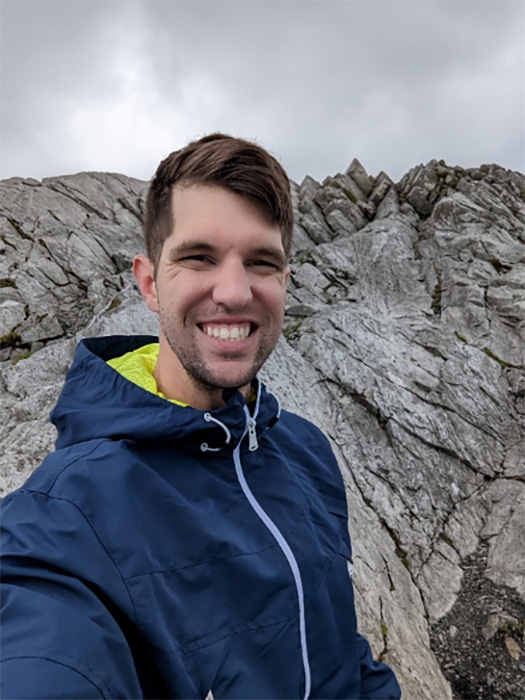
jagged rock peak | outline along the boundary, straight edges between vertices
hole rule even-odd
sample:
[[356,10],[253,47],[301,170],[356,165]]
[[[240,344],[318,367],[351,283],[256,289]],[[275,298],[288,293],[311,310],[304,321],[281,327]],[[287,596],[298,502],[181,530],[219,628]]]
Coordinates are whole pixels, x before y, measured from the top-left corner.
[[366,196],[370,194],[373,188],[374,184],[373,178],[368,175],[365,169],[359,161],[355,157],[351,163],[345,174],[351,178],[360,188],[365,195]]

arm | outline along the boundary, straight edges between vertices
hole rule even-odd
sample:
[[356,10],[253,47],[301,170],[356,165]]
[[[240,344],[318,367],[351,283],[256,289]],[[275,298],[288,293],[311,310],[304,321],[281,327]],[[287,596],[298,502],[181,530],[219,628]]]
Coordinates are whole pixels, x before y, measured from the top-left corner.
[[374,660],[371,648],[367,640],[357,632],[357,624],[354,600],[352,574],[353,568],[351,546],[349,536],[345,529],[341,552],[346,561],[351,565],[349,569],[350,576],[349,581],[351,589],[352,612],[353,626],[356,641],[357,653],[359,659],[360,677],[360,700],[398,700],[401,696],[401,690],[394,673],[390,667],[380,661]]
[[2,505],[2,582],[1,589],[2,639],[1,696],[7,698],[137,698],[142,695],[125,631],[132,625],[133,609],[127,588],[115,563],[86,518],[76,505],[64,499],[53,498],[44,493],[25,491],[8,496]]
[[356,643],[360,669],[360,700],[398,700],[401,696],[401,690],[395,675],[391,668],[382,662],[374,660],[370,645],[366,639],[357,632],[357,616],[355,610],[353,587],[353,574],[352,551],[349,533],[345,527],[341,551],[349,566],[352,605]]
[[360,648],[361,688],[361,700],[396,700],[401,697],[401,691],[399,685],[393,672],[388,666],[378,661],[374,661],[369,643],[361,635],[357,634],[358,643]]
[[1,675],[0,688],[2,697],[14,700],[34,698],[56,698],[82,700],[91,700],[112,697],[102,682],[89,678],[70,666],[67,661],[61,662],[48,659],[43,656],[20,656],[22,657],[7,658],[2,661],[0,668]]

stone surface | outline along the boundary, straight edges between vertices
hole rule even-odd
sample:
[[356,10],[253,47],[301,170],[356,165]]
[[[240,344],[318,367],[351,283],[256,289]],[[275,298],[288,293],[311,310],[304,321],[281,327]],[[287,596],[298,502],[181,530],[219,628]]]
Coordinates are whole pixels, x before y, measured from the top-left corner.
[[[346,483],[354,551],[356,601],[361,627],[378,655],[396,668],[406,699],[486,698],[518,699],[523,680],[525,497],[524,427],[525,415],[525,177],[494,165],[468,170],[435,161],[414,168],[395,185],[385,173],[371,178],[356,159],[345,173],[329,177],[321,184],[309,177],[292,188],[297,220],[283,338],[264,369],[264,376],[285,406],[315,421],[331,439]],[[140,225],[146,184],[120,175],[86,173],[41,181],[12,178],[2,183],[0,219],[0,443],[1,493],[17,488],[53,446],[54,432],[47,420],[79,338],[91,335],[156,332],[156,320],[140,300],[129,271],[133,255],[142,248]]]

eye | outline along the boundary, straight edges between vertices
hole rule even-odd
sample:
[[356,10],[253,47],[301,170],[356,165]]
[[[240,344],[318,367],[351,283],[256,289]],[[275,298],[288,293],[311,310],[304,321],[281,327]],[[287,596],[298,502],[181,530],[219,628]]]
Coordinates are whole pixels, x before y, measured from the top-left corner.
[[252,266],[263,269],[273,270],[277,270],[279,268],[278,267],[275,263],[268,260],[261,259],[259,260],[254,260],[251,264]]
[[178,262],[183,265],[188,267],[197,268],[197,269],[212,264],[212,260],[205,255],[201,254],[195,254],[189,255],[180,258]]

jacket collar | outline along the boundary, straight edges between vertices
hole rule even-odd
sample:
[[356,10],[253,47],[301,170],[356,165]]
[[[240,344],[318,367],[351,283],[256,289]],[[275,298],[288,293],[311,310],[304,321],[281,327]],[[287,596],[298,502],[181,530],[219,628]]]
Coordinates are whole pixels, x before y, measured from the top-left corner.
[[[181,445],[188,450],[199,450],[203,442],[213,448],[213,453],[233,448],[241,438],[246,426],[245,398],[238,390],[230,389],[224,391],[225,406],[208,412],[176,405],[141,388],[126,379],[108,365],[107,360],[117,357],[144,345],[159,341],[155,336],[110,336],[86,339],[80,342],[57,404],[50,416],[58,431],[56,449],[93,439],[125,439],[144,442],[161,442],[182,441]],[[279,417],[279,403],[261,382],[257,381],[257,397],[254,415],[258,433],[273,425]]]

